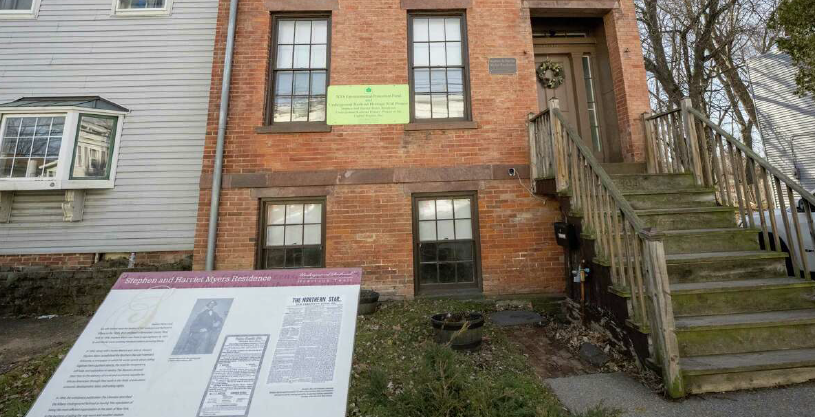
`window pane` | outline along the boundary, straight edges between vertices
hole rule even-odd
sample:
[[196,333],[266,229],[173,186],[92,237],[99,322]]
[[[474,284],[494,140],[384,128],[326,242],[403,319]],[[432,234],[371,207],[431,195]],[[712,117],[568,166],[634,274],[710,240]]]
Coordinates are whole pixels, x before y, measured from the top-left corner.
[[47,150],[46,155],[48,157],[58,157],[61,145],[61,137],[51,137],[48,142]]
[[428,19],[417,19],[419,18],[413,20],[413,42],[424,42],[428,40]]
[[326,107],[326,97],[320,97],[316,98],[309,98],[309,121],[325,121]]
[[20,127],[22,120],[21,118],[7,118],[7,124],[6,129],[3,136],[6,137],[16,137],[19,135]]
[[302,224],[304,217],[303,208],[303,204],[290,204],[286,206],[286,224]]
[[294,73],[294,83],[293,94],[298,95],[309,95],[309,86],[310,82],[309,77],[309,71],[299,71]]
[[453,205],[452,200],[436,200],[436,213],[438,219],[453,219]]
[[322,204],[312,203],[314,204],[306,204],[304,207],[304,223],[322,223]]
[[327,21],[324,20],[312,21],[312,36],[311,43],[327,43]]
[[34,136],[35,129],[36,123],[37,118],[23,118],[21,126],[20,135],[22,137],[28,137],[30,138]]
[[15,158],[12,167],[12,171],[11,176],[15,178],[22,178],[26,177],[26,174],[28,170],[28,158]]
[[278,44],[290,44],[294,43],[294,31],[295,21],[279,21]]
[[31,157],[44,157],[46,153],[48,141],[48,137],[42,138],[37,137],[33,141],[31,153]]
[[449,104],[448,102],[449,110],[449,118],[464,118],[464,98],[463,94],[452,94],[448,96]]
[[318,247],[308,247],[303,249],[303,266],[310,267],[317,267],[321,266],[322,262],[322,248]]
[[426,43],[415,43],[413,51],[413,66],[429,66],[428,44]]
[[293,45],[279,45],[278,48],[276,58],[276,68],[292,68],[292,63]]
[[303,252],[302,248],[286,248],[285,266],[286,268],[301,267],[303,264]]
[[295,44],[309,44],[311,41],[311,21],[305,20],[296,20],[295,35]]
[[438,246],[438,261],[455,261],[455,250],[454,243],[439,243]]
[[293,72],[285,71],[283,72],[277,72],[276,76],[275,95],[291,95],[292,91]]
[[470,219],[464,219],[460,220],[456,219],[455,222],[455,233],[456,239],[472,239],[472,225]]
[[54,117],[53,120],[51,127],[50,135],[53,136],[57,136],[61,137],[63,133],[63,132],[65,117]]
[[446,69],[432,69],[431,72],[431,92],[446,92],[447,90]]
[[446,59],[445,58],[445,44],[440,42],[438,43],[430,43],[429,46],[430,62],[430,66],[445,66]]
[[414,72],[414,91],[418,93],[425,92],[430,92],[430,71],[426,69],[415,69]]
[[293,68],[308,68],[310,61],[310,45],[295,45],[294,48],[294,55]]
[[45,158],[45,164],[42,177],[56,177],[56,171],[58,164],[58,158]]
[[432,263],[430,264],[422,264],[420,270],[420,283],[434,283],[438,282],[438,275],[437,264]]
[[445,21],[445,39],[448,41],[460,41],[461,39],[460,18],[446,18]]
[[17,142],[17,147],[16,145],[15,151],[13,155],[17,157],[29,157],[32,146],[33,138],[27,137],[20,137]]
[[311,95],[326,95],[326,71],[315,71],[311,73]]
[[460,263],[456,264],[457,270],[456,274],[456,278],[457,282],[474,282],[474,268],[473,263],[469,262],[464,263]]
[[30,10],[32,7],[33,0],[0,0],[0,10]]
[[448,42],[446,45],[446,53],[447,65],[451,66],[460,65],[462,64],[461,42]]
[[74,150],[74,154],[78,154],[87,150],[89,157],[83,160],[75,159],[72,171],[72,178],[95,177],[104,177],[108,175],[109,163],[109,157],[113,144],[115,132],[116,120],[108,117],[102,117],[83,115],[80,120],[77,139]]
[[452,283],[456,281],[455,264],[449,263],[440,263],[439,266],[439,283]]
[[267,249],[266,251],[265,268],[281,268],[285,266],[285,249],[281,248],[277,248],[273,249]]
[[454,229],[454,225],[452,220],[439,220],[438,223],[438,232],[437,240],[451,240],[455,238]]
[[444,18],[430,18],[429,21],[429,41],[445,41],[444,28]]
[[284,243],[284,226],[271,226],[267,228],[266,243],[267,246],[282,246]]
[[447,99],[447,94],[432,94],[432,118],[448,118]]
[[419,250],[420,252],[420,262],[435,262],[437,259],[437,244],[433,243],[422,243]]
[[304,225],[304,233],[303,244],[309,245],[310,244],[321,244],[321,224],[314,224],[312,225]]
[[454,206],[455,218],[460,219],[470,218],[471,216],[470,199],[455,199],[453,202]]
[[419,211],[418,216],[420,220],[435,220],[435,200],[420,200],[418,203],[418,207]]
[[285,228],[285,245],[302,245],[303,241],[303,225],[286,225]]
[[275,97],[274,122],[287,122],[291,121],[291,97]]
[[[142,9],[163,8],[166,0],[119,0],[119,9]],[[31,0],[28,0],[28,3],[31,3]]]
[[272,224],[281,225],[285,223],[285,205],[271,205],[267,207],[267,224]]
[[0,177],[5,178],[9,177],[11,173],[13,158],[0,158]]
[[326,45],[312,45],[311,48],[311,53],[310,68],[326,68]]
[[463,70],[459,69],[447,69],[447,85],[448,91],[452,93],[463,92]]
[[414,100],[415,102],[415,117],[418,119],[431,119],[431,99],[430,95],[416,95]]
[[436,240],[436,221],[419,221],[419,235],[420,241],[432,241]]
[[49,135],[52,118],[48,117],[42,117],[37,119],[35,131],[35,136],[40,137],[46,137]]
[[456,257],[458,261],[465,260],[473,260],[473,242],[457,242],[456,245]]
[[308,117],[309,113],[308,107],[309,101],[308,97],[294,97],[292,101],[292,115],[291,122],[303,122],[308,121]]

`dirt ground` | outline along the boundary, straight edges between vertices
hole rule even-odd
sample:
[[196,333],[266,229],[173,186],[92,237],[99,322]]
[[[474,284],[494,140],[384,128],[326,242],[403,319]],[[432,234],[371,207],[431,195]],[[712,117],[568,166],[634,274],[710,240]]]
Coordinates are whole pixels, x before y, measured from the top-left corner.
[[58,316],[51,318],[0,318],[0,375],[4,374],[19,364],[23,363],[32,358],[42,355],[51,351],[74,343],[84,328],[90,318],[82,316]]
[[551,328],[529,325],[522,325],[507,328],[509,339],[520,347],[534,369],[536,374],[542,379],[598,373],[602,371],[585,361],[563,344],[551,337]]

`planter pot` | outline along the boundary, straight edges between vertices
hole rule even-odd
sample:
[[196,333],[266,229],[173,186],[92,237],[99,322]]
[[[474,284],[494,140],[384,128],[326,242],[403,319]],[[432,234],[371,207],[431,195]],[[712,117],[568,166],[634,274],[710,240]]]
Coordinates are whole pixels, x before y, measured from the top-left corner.
[[364,315],[373,314],[377,310],[378,306],[379,293],[372,290],[362,290],[360,294],[358,310],[358,315]]
[[[445,344],[449,343],[452,348],[456,350],[473,350],[480,346],[482,340],[483,332],[484,318],[482,314],[476,313],[442,313],[431,316],[431,323],[434,329],[435,334],[434,339],[438,344]],[[467,324],[466,331],[461,329]]]

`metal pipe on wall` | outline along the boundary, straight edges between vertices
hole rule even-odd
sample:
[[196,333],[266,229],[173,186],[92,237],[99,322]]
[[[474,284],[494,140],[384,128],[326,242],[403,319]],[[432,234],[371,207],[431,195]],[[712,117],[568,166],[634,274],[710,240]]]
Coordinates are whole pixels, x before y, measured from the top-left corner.
[[208,226],[207,247],[205,268],[208,272],[214,269],[214,263],[216,240],[217,236],[218,216],[221,188],[225,136],[227,121],[233,57],[237,14],[238,0],[230,0],[228,30],[224,61],[224,65],[222,82],[215,158],[213,172],[211,201]]

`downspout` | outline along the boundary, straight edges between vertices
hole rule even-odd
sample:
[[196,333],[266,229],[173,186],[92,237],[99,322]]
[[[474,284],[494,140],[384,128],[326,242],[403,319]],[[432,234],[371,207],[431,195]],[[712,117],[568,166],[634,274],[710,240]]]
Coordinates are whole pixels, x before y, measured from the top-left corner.
[[218,214],[221,189],[225,136],[227,121],[231,82],[232,64],[236,26],[238,0],[230,0],[228,31],[224,62],[224,66],[221,91],[221,97],[216,146],[216,151],[213,171],[211,201],[209,216],[205,270],[210,271],[214,269],[214,262],[218,220]]

